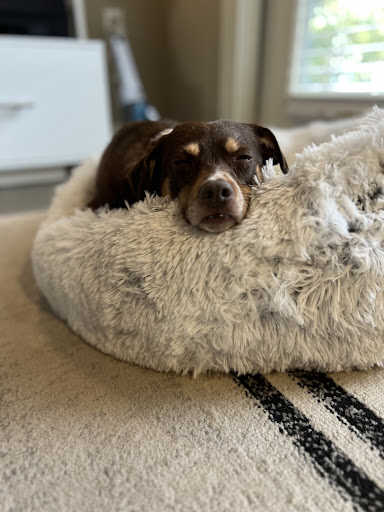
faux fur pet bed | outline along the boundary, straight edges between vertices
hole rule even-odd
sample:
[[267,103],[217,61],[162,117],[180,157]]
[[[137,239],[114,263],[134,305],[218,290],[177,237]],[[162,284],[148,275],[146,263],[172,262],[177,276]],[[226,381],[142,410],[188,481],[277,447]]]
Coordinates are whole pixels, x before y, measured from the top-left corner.
[[83,208],[92,195],[97,161],[90,161],[79,167],[68,182],[58,188],[46,220],[40,227],[33,249],[33,266],[38,285],[54,310],[77,333],[93,346],[118,358],[158,370],[200,373],[208,370],[246,372],[265,372],[295,368],[331,371],[380,365],[384,362],[384,111],[376,109],[357,129],[320,146],[307,148],[297,159],[288,176],[275,176],[272,165],[266,165],[267,183],[255,190],[248,216],[241,225],[221,234],[211,234],[192,227],[181,217],[178,204],[163,198],[149,197],[128,211],[121,210],[94,212]]

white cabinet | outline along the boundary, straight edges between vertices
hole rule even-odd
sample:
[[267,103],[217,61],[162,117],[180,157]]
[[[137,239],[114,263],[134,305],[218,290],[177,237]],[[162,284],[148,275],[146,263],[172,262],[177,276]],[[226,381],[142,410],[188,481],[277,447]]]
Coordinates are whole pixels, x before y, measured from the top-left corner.
[[104,42],[95,40],[83,40],[64,38],[0,36],[0,171],[9,171],[15,169],[41,168],[74,165],[96,152],[102,150],[110,139],[112,133]]

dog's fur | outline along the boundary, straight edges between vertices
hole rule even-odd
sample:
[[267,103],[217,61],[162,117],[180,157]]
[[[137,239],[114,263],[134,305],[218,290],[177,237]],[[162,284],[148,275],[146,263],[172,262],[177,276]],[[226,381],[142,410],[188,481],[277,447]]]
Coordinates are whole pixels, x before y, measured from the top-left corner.
[[94,209],[106,204],[113,208],[122,208],[144,199],[146,192],[178,198],[185,218],[193,225],[211,232],[221,232],[242,221],[248,209],[252,187],[263,181],[261,168],[268,159],[273,158],[274,164],[278,163],[285,174],[288,169],[286,161],[272,132],[260,126],[220,120],[208,123],[198,122],[177,123],[173,121],[150,122],[146,121],[126,124],[113,138],[102,158],[98,171],[95,197],[88,206]]

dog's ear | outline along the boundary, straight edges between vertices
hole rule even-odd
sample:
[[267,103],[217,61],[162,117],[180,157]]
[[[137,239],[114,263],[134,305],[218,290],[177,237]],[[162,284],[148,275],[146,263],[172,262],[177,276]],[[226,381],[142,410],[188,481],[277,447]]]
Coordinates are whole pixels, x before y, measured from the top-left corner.
[[255,134],[258,140],[259,145],[259,149],[261,153],[264,162],[271,158],[273,159],[273,165],[279,164],[281,169],[284,174],[288,174],[288,165],[285,158],[273,133],[269,129],[256,125],[252,125]]
[[135,202],[143,200],[145,197],[145,192],[149,192],[151,194],[160,193],[161,189],[160,157],[161,153],[161,140],[157,140],[152,143],[145,155],[137,164],[134,168],[131,175],[128,180],[129,190],[127,190],[127,196],[130,198],[129,203],[131,204]]

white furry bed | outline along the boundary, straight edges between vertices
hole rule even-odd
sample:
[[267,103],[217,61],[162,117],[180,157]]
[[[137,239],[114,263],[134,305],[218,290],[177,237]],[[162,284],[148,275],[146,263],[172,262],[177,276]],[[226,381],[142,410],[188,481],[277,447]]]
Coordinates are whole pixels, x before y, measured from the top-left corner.
[[32,258],[37,283],[53,309],[77,333],[93,346],[118,358],[158,370],[200,373],[208,370],[246,372],[265,372],[295,368],[328,371],[368,367],[384,363],[384,173],[384,111],[376,109],[356,130],[333,139],[328,143],[308,148],[300,154],[288,176],[275,176],[271,164],[266,167],[267,183],[255,191],[248,217],[239,226],[220,234],[211,234],[192,227],[180,215],[178,205],[163,198],[149,197],[128,211],[119,210],[96,213],[82,209],[92,195],[96,162],[91,160],[79,167],[68,182],[58,188],[46,221],[41,225],[34,244]]

